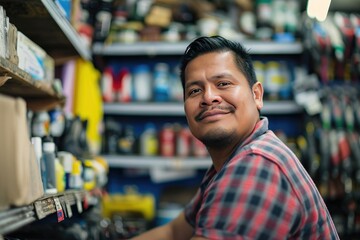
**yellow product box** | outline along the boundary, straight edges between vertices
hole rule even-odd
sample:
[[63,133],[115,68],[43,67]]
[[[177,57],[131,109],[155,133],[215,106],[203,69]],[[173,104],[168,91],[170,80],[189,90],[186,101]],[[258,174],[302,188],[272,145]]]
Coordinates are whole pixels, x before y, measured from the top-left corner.
[[104,217],[111,218],[115,215],[126,215],[130,213],[136,213],[136,215],[140,215],[144,217],[148,221],[153,220],[155,215],[155,199],[153,195],[149,194],[140,194],[132,189],[127,191],[125,194],[117,194],[105,195],[102,200],[102,212]]

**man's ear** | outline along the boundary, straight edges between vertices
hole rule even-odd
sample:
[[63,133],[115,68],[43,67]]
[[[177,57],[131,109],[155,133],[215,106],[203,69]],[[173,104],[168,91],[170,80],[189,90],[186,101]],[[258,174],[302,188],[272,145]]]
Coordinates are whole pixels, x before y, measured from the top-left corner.
[[256,82],[252,87],[252,89],[254,100],[256,104],[258,110],[262,110],[261,109],[263,106],[263,94],[264,92],[262,84],[260,82]]

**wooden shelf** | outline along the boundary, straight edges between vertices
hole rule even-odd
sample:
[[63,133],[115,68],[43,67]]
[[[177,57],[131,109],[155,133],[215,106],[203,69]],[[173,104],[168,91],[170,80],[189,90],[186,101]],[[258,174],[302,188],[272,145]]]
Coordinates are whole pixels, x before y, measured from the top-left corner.
[[91,60],[91,54],[90,50],[70,23],[58,8],[54,1],[50,0],[0,0],[0,4],[5,8],[6,13],[10,20],[16,27],[20,31],[45,50],[50,56],[54,58],[56,62],[73,57],[81,56],[84,60]]
[[50,110],[56,106],[64,104],[65,100],[64,96],[55,92],[50,84],[41,81],[37,81],[33,80],[29,74],[22,70],[16,65],[6,60],[7,59],[0,58],[0,93],[15,97],[22,97],[26,102],[28,108],[34,111],[46,110]]

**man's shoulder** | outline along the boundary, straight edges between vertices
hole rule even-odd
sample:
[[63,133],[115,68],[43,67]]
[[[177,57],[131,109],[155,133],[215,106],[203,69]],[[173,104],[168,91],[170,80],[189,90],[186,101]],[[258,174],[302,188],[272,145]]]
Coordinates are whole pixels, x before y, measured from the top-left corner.
[[280,140],[271,130],[267,130],[267,131],[255,138],[244,146],[242,146],[237,149],[237,153],[234,157],[249,155],[261,155],[268,158],[273,159],[273,158],[277,159],[280,157],[284,156],[287,158],[291,158],[295,157],[295,156],[285,143]]

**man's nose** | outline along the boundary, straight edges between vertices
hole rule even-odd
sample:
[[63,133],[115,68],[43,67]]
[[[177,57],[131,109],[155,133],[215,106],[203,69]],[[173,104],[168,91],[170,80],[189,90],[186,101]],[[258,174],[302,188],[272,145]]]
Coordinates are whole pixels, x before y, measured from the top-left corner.
[[218,90],[214,88],[209,86],[204,89],[204,92],[202,100],[201,105],[210,105],[216,103],[220,103],[222,99],[220,95],[219,91],[216,91]]

